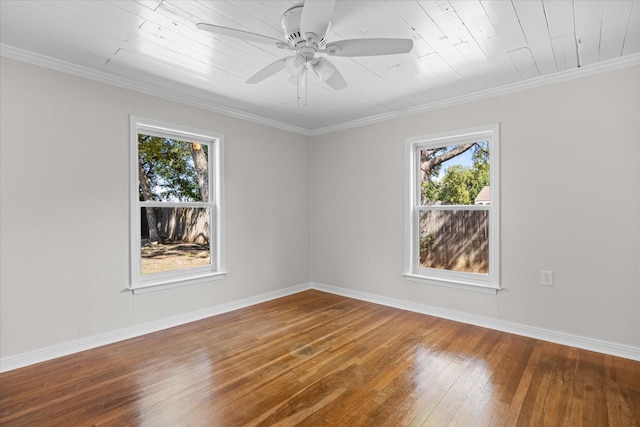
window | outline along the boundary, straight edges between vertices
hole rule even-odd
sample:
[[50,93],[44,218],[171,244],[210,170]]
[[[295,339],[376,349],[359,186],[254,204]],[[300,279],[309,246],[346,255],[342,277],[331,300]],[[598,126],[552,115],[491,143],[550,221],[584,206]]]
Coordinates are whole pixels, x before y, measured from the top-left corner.
[[405,275],[408,280],[491,293],[496,293],[500,287],[499,242],[499,125],[493,125],[444,134],[415,137],[406,140],[406,226]]
[[130,288],[135,292],[140,292],[196,283],[206,279],[222,278],[224,274],[223,235],[222,135],[213,132],[176,126],[149,119],[131,117],[131,269],[131,279]]

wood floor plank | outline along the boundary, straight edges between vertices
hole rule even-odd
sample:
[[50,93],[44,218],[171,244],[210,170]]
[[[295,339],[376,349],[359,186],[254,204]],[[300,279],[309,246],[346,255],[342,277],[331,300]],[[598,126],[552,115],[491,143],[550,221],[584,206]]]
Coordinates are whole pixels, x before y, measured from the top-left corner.
[[139,425],[164,426],[200,425],[215,426],[524,426],[640,426],[640,362],[590,352],[311,290],[125,341],[0,374],[0,426],[88,426]]

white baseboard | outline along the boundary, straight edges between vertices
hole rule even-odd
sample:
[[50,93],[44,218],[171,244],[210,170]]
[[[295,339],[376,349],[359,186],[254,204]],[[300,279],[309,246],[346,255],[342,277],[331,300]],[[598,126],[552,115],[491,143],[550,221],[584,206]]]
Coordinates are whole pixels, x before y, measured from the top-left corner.
[[257,304],[263,302],[311,289],[310,282],[231,302],[142,324],[52,346],[0,359],[0,372],[4,372],[90,349],[166,329],[220,314]]
[[456,321],[523,336],[615,356],[633,360],[640,361],[640,347],[630,346],[541,328],[466,313],[402,300],[382,296],[320,283],[312,283],[311,288],[326,292],[370,302]]
[[314,282],[309,282],[259,295],[155,321],[44,348],[0,359],[0,372],[5,372],[71,354],[143,335],[188,323],[307,290],[313,289],[396,308],[429,315],[515,334],[629,359],[640,361],[640,348],[520,324],[412,302]]

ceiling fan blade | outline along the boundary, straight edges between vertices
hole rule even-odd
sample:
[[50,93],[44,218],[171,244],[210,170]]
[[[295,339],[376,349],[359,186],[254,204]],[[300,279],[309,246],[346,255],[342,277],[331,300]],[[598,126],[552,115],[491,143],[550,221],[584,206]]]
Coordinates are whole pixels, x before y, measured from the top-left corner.
[[325,35],[332,17],[335,4],[335,0],[305,0],[300,20],[300,27],[302,35],[306,38],[306,33],[314,33],[319,40]]
[[285,69],[285,62],[288,58],[282,58],[268,65],[256,73],[247,80],[246,83],[253,84],[258,83],[275,74]]
[[248,32],[241,30],[225,27],[204,23],[199,23],[195,26],[201,30],[217,34],[229,36],[249,41],[266,44],[282,48],[288,46],[286,42],[271,37],[255,33]]
[[325,83],[335,90],[341,90],[347,87],[347,84],[344,78],[338,70],[336,69],[334,73],[330,78],[325,81]]
[[347,87],[347,83],[341,74],[333,64],[327,59],[320,57],[310,63],[310,66],[316,75],[328,85],[335,90],[340,90]]
[[385,55],[406,53],[410,52],[413,46],[413,41],[409,39],[377,38],[370,38],[368,39],[350,39],[327,43],[325,50],[327,54],[334,56],[351,57],[364,56]]

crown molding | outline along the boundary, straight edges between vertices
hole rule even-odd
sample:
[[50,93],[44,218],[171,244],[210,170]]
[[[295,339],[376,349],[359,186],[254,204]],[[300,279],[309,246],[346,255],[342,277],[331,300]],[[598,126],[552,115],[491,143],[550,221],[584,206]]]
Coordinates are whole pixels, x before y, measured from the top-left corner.
[[227,107],[156,86],[147,84],[71,63],[0,43],[0,56],[10,58],[88,79],[176,102],[232,117],[307,136],[316,136],[377,123],[425,112],[500,96],[598,74],[633,66],[640,65],[640,53],[585,66],[498,87],[416,106],[392,112],[367,117],[331,126],[314,129],[307,129]]
[[336,125],[309,131],[310,136],[315,136],[348,129],[377,123],[393,119],[467,103],[514,93],[589,76],[634,66],[640,65],[640,53],[638,53],[574,69],[565,70],[560,72],[502,86],[433,102],[396,111],[372,116]]
[[248,113],[235,109],[181,94],[181,93],[141,82],[117,76],[97,70],[18,48],[4,44],[0,44],[0,56],[13,59],[87,79],[148,95],[154,96],[216,113],[291,132],[309,136],[309,130],[307,129]]

